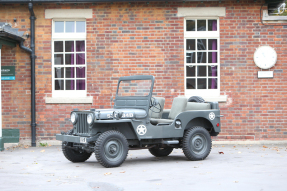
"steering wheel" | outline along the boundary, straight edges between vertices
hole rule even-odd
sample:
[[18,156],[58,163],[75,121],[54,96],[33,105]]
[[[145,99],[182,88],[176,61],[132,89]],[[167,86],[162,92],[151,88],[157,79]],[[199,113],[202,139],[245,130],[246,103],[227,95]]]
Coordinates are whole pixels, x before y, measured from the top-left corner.
[[160,104],[156,98],[152,97],[150,101],[150,108],[149,108],[152,112],[156,113],[160,113],[162,109],[161,105]]

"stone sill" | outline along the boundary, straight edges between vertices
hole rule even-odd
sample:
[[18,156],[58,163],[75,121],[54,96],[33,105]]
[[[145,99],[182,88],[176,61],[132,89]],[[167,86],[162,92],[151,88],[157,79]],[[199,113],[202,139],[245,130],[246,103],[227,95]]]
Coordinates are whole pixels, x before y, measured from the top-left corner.
[[222,95],[218,96],[213,96],[215,97],[209,96],[202,96],[205,101],[208,102],[217,102],[215,101],[220,102],[227,102],[227,95]]
[[46,97],[45,99],[45,103],[48,104],[92,104],[93,102],[93,97],[72,97],[68,98],[64,97]]

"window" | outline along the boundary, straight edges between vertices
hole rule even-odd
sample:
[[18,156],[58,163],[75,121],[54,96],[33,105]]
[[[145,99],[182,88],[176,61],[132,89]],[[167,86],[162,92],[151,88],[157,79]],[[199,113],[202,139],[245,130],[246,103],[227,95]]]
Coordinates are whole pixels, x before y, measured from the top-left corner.
[[198,95],[203,96],[208,94],[208,96],[219,96],[220,92],[220,83],[219,60],[219,21],[217,18],[195,19],[191,19],[185,18],[185,31],[184,35],[185,39],[185,60],[184,58],[185,66],[185,92],[186,96]]
[[86,62],[86,24],[85,20],[53,20],[52,45],[52,84],[53,92],[52,90],[53,97],[86,97],[86,71],[87,67]]

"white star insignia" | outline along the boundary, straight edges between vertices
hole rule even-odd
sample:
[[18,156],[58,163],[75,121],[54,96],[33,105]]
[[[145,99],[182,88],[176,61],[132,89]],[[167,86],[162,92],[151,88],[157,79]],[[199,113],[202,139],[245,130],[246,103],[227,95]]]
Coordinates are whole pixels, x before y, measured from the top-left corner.
[[139,125],[137,128],[137,132],[139,135],[143,135],[147,132],[147,128],[143,125]]
[[212,111],[209,115],[210,120],[214,120],[215,119],[215,115]]

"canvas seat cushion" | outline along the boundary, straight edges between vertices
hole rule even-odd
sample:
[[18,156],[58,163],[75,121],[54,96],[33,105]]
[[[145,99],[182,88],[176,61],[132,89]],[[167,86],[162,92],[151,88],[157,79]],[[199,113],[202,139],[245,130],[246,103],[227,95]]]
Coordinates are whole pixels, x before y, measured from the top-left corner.
[[185,97],[177,97],[175,98],[174,98],[170,112],[168,118],[171,119],[175,119],[176,116],[185,110],[187,103],[187,98]]

